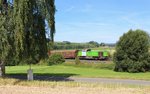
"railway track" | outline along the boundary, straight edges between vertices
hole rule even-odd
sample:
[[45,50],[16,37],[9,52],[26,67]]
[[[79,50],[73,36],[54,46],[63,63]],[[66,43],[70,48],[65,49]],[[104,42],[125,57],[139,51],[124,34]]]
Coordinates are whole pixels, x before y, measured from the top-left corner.
[[[112,61],[108,60],[91,60],[93,59],[86,60],[82,59],[81,61],[80,59],[80,62],[85,63],[108,63]],[[66,62],[75,62],[75,59],[65,59]]]

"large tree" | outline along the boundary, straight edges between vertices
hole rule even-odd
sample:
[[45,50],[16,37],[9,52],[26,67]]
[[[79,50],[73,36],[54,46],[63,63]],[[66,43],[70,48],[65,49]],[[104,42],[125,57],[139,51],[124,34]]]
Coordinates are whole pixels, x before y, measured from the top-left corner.
[[12,51],[13,45],[10,44],[13,44],[13,34],[12,36],[13,32],[13,19],[11,19],[12,15],[12,6],[6,1],[8,0],[0,0],[0,76],[3,76],[5,73],[5,63],[9,61],[10,58],[9,59],[7,58],[12,56],[9,55],[13,55],[9,53]]
[[45,25],[45,20],[47,20],[49,28],[50,28],[50,39],[53,41],[55,30],[55,16],[54,18],[55,13],[55,9],[54,0],[13,0],[13,2],[9,3],[9,0],[0,0],[0,21],[1,19],[0,26],[0,34],[0,60],[1,64],[4,65],[7,59],[11,57],[7,55],[11,53],[12,53],[12,49],[14,54],[10,54],[21,61],[24,60],[28,62],[29,63],[34,63],[43,58],[46,58],[47,54],[47,50],[46,37],[45,32],[46,34]]
[[129,30],[129,32],[125,33],[120,39],[117,43],[116,47],[116,51],[114,55],[115,69],[115,71],[119,71],[134,72],[141,72],[150,71],[150,55],[149,50],[150,40],[149,33],[148,35],[145,31],[141,30]]

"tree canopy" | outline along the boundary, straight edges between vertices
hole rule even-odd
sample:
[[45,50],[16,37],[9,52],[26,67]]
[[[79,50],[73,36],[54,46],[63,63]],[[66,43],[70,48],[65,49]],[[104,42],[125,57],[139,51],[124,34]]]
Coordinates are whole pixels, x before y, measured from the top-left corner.
[[47,57],[47,45],[46,34],[45,23],[47,20],[50,30],[49,34],[49,38],[52,42],[54,41],[55,27],[55,11],[56,11],[54,2],[56,1],[54,0],[11,0],[11,3],[10,0],[0,0],[0,47],[0,63],[10,61],[7,59],[14,59],[14,58],[20,61],[25,59],[28,60],[29,63],[35,63],[41,59]]
[[129,30],[128,32],[123,35],[117,43],[116,47],[116,51],[114,55],[114,61],[116,65],[115,67],[115,71],[119,71],[136,72],[142,72],[149,71],[150,69],[150,55],[149,50],[150,38],[148,34],[144,31],[142,30]]

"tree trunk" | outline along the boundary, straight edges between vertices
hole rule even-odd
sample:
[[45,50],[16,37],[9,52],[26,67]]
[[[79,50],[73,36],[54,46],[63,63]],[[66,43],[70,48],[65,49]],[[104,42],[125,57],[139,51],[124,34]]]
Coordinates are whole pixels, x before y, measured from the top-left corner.
[[5,73],[5,66],[4,61],[0,61],[0,77],[4,77]]

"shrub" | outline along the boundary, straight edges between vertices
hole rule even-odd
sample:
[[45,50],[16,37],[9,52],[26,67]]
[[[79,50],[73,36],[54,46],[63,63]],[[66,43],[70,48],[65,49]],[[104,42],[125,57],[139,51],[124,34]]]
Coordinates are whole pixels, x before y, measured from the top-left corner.
[[64,62],[65,62],[65,61],[64,57],[60,54],[52,54],[49,58],[47,62],[48,62],[48,65],[60,64]]
[[81,63],[79,57],[77,55],[75,58],[75,64],[77,65]]
[[114,54],[114,59],[113,57],[115,64],[115,69],[113,70],[117,71],[134,72],[142,72],[149,71],[150,69],[150,53],[148,52],[149,50],[149,35],[145,32],[141,30],[134,30],[136,31],[131,30],[130,31],[124,34],[117,43],[116,48],[116,52]]

